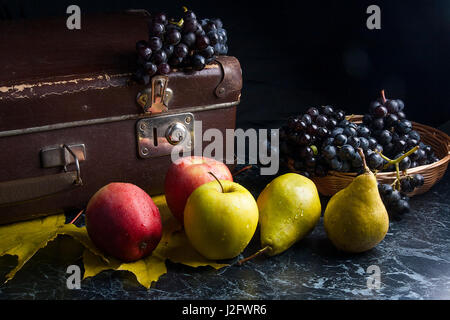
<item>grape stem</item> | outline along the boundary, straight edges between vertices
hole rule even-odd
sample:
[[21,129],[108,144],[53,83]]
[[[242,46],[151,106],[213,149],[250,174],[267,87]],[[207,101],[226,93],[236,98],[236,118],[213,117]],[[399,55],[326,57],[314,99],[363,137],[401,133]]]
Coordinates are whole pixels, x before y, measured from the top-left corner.
[[381,90],[381,93],[383,104],[385,104],[387,100],[385,96],[385,91],[384,90],[385,89]]
[[400,190],[400,176],[399,167],[399,163],[395,163],[396,173],[396,180],[393,182],[395,183],[397,188],[395,189]]
[[178,22],[174,20],[170,20],[169,23],[175,25],[176,25],[181,28],[183,26],[184,22],[185,21],[181,18]]
[[418,150],[420,146],[415,146],[415,147],[411,149],[396,159],[392,160],[387,157],[377,150],[375,150],[383,159],[387,161],[388,162],[384,165],[383,169],[385,169],[393,165],[395,166],[396,172],[396,178],[392,184],[392,186],[397,186],[396,190],[400,188],[400,179],[401,179],[400,175],[399,164],[402,160]]
[[376,151],[382,158],[388,162],[383,168],[384,169],[388,168],[389,166],[397,164],[401,162],[402,160],[418,150],[419,148],[419,146],[415,146],[415,147],[411,149],[401,156],[396,159],[392,160],[383,155],[382,153],[377,150]]

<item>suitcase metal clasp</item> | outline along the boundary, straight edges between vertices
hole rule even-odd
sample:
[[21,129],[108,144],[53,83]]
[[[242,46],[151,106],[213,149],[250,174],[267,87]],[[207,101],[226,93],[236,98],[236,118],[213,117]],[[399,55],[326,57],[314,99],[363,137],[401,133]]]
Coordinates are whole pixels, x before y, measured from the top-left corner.
[[173,152],[189,152],[193,150],[194,146],[194,114],[190,113],[180,113],[178,114],[167,114],[143,118],[137,121],[136,126],[136,132],[138,149],[138,153],[141,158],[151,158],[169,155]]
[[151,82],[151,86],[138,93],[137,97],[137,101],[139,105],[143,108],[145,113],[150,113],[152,114],[166,112],[168,111],[168,104],[171,99],[173,95],[173,91],[168,87],[168,83],[169,79],[168,76],[154,76]]

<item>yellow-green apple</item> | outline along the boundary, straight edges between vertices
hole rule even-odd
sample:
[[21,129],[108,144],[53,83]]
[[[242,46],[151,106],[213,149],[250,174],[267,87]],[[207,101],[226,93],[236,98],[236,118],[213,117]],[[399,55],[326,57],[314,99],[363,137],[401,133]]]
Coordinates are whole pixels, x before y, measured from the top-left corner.
[[206,183],[214,180],[214,177],[208,172],[212,172],[218,179],[233,181],[233,178],[231,172],[225,164],[221,162],[211,158],[195,156],[187,156],[179,159],[171,164],[166,175],[164,189],[167,204],[170,210],[180,223],[183,223],[183,213],[188,198],[193,191],[198,187]]
[[94,194],[88,203],[85,213],[86,219],[86,226],[89,237],[98,248],[111,256],[124,261],[134,261],[142,258],[150,254],[156,247],[160,241],[162,234],[162,226],[161,217],[158,208],[154,203],[150,196],[143,190],[137,186],[129,183],[110,183],[99,190]]
[[217,260],[234,258],[244,250],[252,238],[256,230],[258,222],[258,209],[257,204],[251,193],[241,185],[227,180],[220,180],[207,183],[199,187],[189,196],[184,212],[184,225],[186,234],[191,244],[200,254],[209,259]]

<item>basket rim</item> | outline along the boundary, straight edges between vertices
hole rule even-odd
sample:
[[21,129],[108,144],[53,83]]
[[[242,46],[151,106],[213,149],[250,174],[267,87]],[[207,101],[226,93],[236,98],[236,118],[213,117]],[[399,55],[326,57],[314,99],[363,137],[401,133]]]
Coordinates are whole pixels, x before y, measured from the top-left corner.
[[[422,124],[417,122],[411,121],[412,124],[417,126],[418,125],[424,128],[438,133],[446,139],[446,143],[447,155],[438,161],[430,164],[419,166],[414,168],[408,169],[408,173],[415,173],[441,166],[445,164],[450,161],[450,136],[444,132],[440,130],[430,126]],[[328,170],[326,177],[314,177],[314,179],[318,179],[327,177],[328,176],[341,177],[343,178],[348,177],[356,177],[358,173],[354,172],[340,172],[333,170]],[[388,178],[394,175],[395,177],[396,173],[395,171],[393,172],[376,172],[377,177],[384,177]],[[354,120],[358,121],[358,120],[362,119],[363,115],[354,114],[346,116],[346,119],[350,121]],[[287,167],[293,172],[298,173],[300,172],[295,169],[292,164],[288,161]],[[445,140],[440,143],[445,143]]]

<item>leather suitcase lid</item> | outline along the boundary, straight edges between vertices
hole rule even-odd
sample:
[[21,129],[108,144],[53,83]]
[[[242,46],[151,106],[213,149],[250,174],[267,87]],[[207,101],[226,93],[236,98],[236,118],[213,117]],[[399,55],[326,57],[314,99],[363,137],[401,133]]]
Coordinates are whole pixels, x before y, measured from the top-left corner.
[[[0,52],[0,129],[0,137],[23,133],[23,129],[51,127],[55,124],[81,122],[88,120],[115,118],[142,114],[144,110],[136,103],[136,97],[139,92],[145,89],[144,85],[130,82],[131,75],[136,69],[135,42],[148,37],[147,26],[147,17],[134,14],[113,14],[88,17],[82,15],[81,30],[69,30],[66,26],[66,17],[41,20],[19,21],[0,21],[0,42],[3,48]],[[187,73],[174,70],[169,76],[168,86],[175,93],[169,104],[169,112],[188,110],[209,106],[223,106],[239,102],[242,85],[242,73],[237,58],[224,56],[217,59],[222,63],[214,63],[201,71]]]
[[54,18],[42,20],[10,21],[0,21],[0,40],[4,48],[0,52],[0,84],[15,84],[29,81],[69,75],[83,75],[112,72],[129,72],[135,68],[135,59],[134,52],[136,39],[145,39],[147,35],[147,22],[141,15],[117,15],[81,17],[81,30],[69,30],[66,26],[66,18]]

